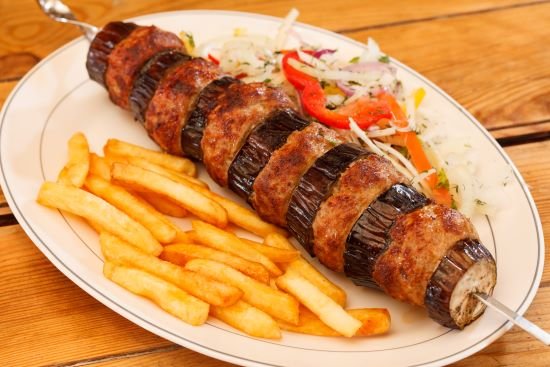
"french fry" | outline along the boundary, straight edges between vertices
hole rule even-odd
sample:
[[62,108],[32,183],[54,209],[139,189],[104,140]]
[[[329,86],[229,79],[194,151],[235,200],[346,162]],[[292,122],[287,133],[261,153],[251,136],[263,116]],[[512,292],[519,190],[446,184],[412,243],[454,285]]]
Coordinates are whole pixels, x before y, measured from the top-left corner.
[[135,166],[116,163],[112,167],[111,173],[113,181],[140,187],[167,197],[181,205],[201,219],[214,224],[219,227],[225,227],[227,224],[227,211],[217,203],[198,192],[186,186],[171,180],[161,175]]
[[230,222],[246,230],[259,236],[263,237],[270,233],[276,232],[282,235],[287,235],[286,231],[272,224],[266,222],[261,219],[258,214],[226,198],[212,192],[209,196],[212,200],[214,200],[227,210],[228,214],[228,218]]
[[110,167],[104,157],[101,157],[94,153],[90,153],[90,161],[89,174],[96,175],[94,176],[100,177],[106,181],[110,181],[111,177],[110,176]]
[[270,246],[250,240],[243,238],[238,238],[243,241],[249,245],[257,251],[261,253],[267,257],[274,262],[279,263],[287,263],[298,259],[302,256],[299,251],[295,249],[283,249],[275,247]]
[[[312,283],[324,293],[331,298],[337,303],[343,307],[346,305],[346,300],[347,296],[344,290],[329,280],[307,261],[302,258],[300,258],[288,264],[278,264],[286,270],[289,269],[298,273]],[[266,236],[264,240],[264,244],[269,246],[286,249],[294,249],[294,247],[287,238],[276,233],[273,233]]]
[[86,220],[88,223],[94,230],[97,234],[100,234],[102,232],[107,231],[103,228],[97,223],[91,220]]
[[104,148],[104,155],[111,154],[133,157],[137,157],[145,159],[153,163],[178,172],[182,172],[192,176],[196,176],[196,168],[193,162],[188,159],[171,155],[164,153],[152,150],[126,142],[116,139],[109,139]]
[[225,307],[234,304],[243,294],[239,289],[233,286],[221,283],[204,275],[189,271],[181,267],[142,252],[129,245],[117,237],[106,232],[100,233],[100,242],[103,253],[107,260],[119,264],[138,268],[158,277],[170,282],[194,296],[210,304]]
[[297,324],[299,315],[299,304],[295,298],[283,292],[274,289],[269,286],[243,274],[227,265],[210,260],[202,259],[195,259],[190,261],[186,264],[185,268],[208,276],[241,289],[244,293],[242,300],[263,311],[275,318],[280,319],[292,324]]
[[238,301],[234,305],[227,307],[222,307],[212,306],[210,310],[211,315],[240,330],[249,335],[257,337],[273,339],[280,339],[281,333],[276,321],[266,313],[242,301]]
[[136,193],[158,211],[163,214],[173,217],[178,218],[183,218],[188,217],[189,213],[186,209],[167,198],[151,192],[144,191]]
[[188,241],[181,241],[181,242],[197,244],[200,244],[199,238],[195,230],[189,230],[184,232],[186,233],[185,234],[188,239]]
[[105,150],[105,154],[112,164],[117,162],[131,164],[154,172],[165,176],[173,180],[197,191],[205,196],[221,205],[227,212],[229,221],[246,230],[260,236],[264,236],[270,233],[277,232],[286,235],[286,231],[278,227],[264,221],[254,212],[241,206],[234,202],[209,190],[205,183],[197,179],[191,180],[189,176],[183,177],[177,174],[176,178],[172,172],[161,165],[143,158],[117,155],[107,144]]
[[203,245],[214,248],[218,250],[227,252],[233,255],[242,257],[247,260],[259,263],[265,267],[269,272],[275,276],[282,275],[281,271],[274,262],[264,255],[256,250],[233,234],[206,223],[199,221],[192,221],[192,225],[197,235],[197,240]]
[[[347,311],[351,316],[359,320],[362,324],[354,336],[368,336],[382,334],[388,331],[391,323],[389,313],[387,309],[377,308],[366,308],[362,309],[351,309]],[[278,323],[281,329],[294,332],[313,335],[324,336],[342,336],[340,334],[326,325],[314,314],[309,310],[302,306],[300,309],[299,325],[293,325],[279,320]]]
[[157,256],[162,252],[162,246],[146,228],[123,212],[113,206],[104,200],[92,194],[81,189],[66,185],[50,182],[44,182],[41,187],[36,202],[49,207],[58,209],[83,217],[88,220],[96,223],[102,228],[118,236],[127,242],[147,253]]
[[172,284],[141,270],[113,264],[109,262],[105,262],[103,271],[106,278],[107,278],[133,293],[147,298],[151,300],[167,312],[179,318],[185,322],[195,326],[204,324],[208,318],[209,310],[208,304],[188,294],[184,291]]
[[191,175],[179,172],[173,171],[164,167],[151,162],[142,158],[136,157],[127,157],[128,164],[131,164],[151,171],[165,176],[177,182],[184,183],[189,183],[197,185],[208,189],[208,185],[204,182],[196,178],[196,174]]
[[83,133],[77,132],[68,140],[68,161],[60,173],[57,180],[59,183],[68,184],[78,187],[82,186],[88,174],[90,162],[89,155],[89,148],[87,140]]
[[338,304],[305,278],[295,271],[288,271],[276,280],[277,286],[296,297],[300,302],[313,312],[324,323],[344,336],[351,337],[356,334],[361,327],[362,323],[350,315]]
[[227,253],[203,246],[185,243],[178,243],[180,244],[169,245],[164,248],[161,258],[178,265],[183,266],[191,260],[199,258],[213,260],[228,265],[245,274],[263,283],[269,283],[269,273],[263,266],[258,263],[249,261],[237,256],[234,256]]
[[178,228],[176,236],[173,242],[173,244],[179,244],[183,243],[188,244],[192,244],[197,243],[194,239],[189,233],[182,230]]
[[176,236],[176,230],[174,225],[165,217],[153,207],[146,202],[134,196],[123,188],[112,184],[96,176],[91,175],[85,180],[85,187],[92,193],[102,198],[125,213],[148,229],[160,243],[169,243],[173,241]]

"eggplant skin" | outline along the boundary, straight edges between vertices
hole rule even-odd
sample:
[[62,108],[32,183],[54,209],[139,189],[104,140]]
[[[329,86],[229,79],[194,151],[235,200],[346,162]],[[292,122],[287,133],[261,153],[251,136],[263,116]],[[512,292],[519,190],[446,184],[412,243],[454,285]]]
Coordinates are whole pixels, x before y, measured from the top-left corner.
[[105,78],[105,74],[108,64],[107,59],[113,49],[135,29],[139,26],[133,23],[126,23],[117,21],[108,23],[96,36],[92,42],[87,56],[86,67],[90,78],[105,87],[106,87]]
[[243,146],[231,164],[228,174],[228,184],[230,189],[246,200],[248,200],[253,190],[253,186],[255,179],[268,162],[273,152],[284,144],[289,136],[292,132],[301,130],[308,126],[309,122],[290,109],[285,109],[281,110],[277,110],[266,118],[264,122],[253,129]]
[[313,250],[313,230],[312,228],[315,217],[321,205],[330,193],[332,187],[351,163],[360,158],[370,154],[366,149],[356,144],[350,143],[345,143],[336,146],[317,159],[301,178],[291,197],[286,217],[288,228],[292,234],[305,249],[309,252],[311,256],[315,256]]
[[181,146],[184,154],[198,161],[202,161],[203,155],[201,143],[205,127],[206,127],[208,114],[216,107],[218,98],[229,86],[235,83],[240,83],[240,81],[231,77],[227,76],[215,80],[208,84],[200,93],[194,107],[189,115],[181,133]]
[[159,83],[169,68],[191,59],[191,56],[185,54],[177,50],[165,50],[156,54],[146,62],[139,72],[134,82],[132,90],[129,98],[130,108],[134,115],[135,119],[142,123],[145,123],[145,113],[149,103],[157,88]]
[[[427,287],[424,302],[430,317],[442,325],[453,329],[462,329],[483,314],[485,307],[473,294],[477,292],[491,294],[496,283],[496,265],[494,259],[488,250],[476,239],[466,239],[457,242],[454,246],[449,249],[432,275]],[[458,286],[461,281],[466,283],[457,291]],[[453,307],[453,292],[455,298]],[[470,286],[469,282],[474,282]],[[476,273],[471,274],[472,270]]]
[[399,183],[392,186],[369,205],[353,226],[347,238],[344,253],[344,274],[357,285],[380,289],[379,285],[373,280],[373,273],[377,258],[389,247],[388,234],[398,216],[409,213],[430,203],[429,199],[411,187]]

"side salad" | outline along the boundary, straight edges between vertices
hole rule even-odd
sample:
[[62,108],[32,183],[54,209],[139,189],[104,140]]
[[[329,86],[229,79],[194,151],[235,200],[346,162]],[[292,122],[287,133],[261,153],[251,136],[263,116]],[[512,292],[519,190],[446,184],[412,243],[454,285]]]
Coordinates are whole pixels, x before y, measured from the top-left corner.
[[[337,50],[307,43],[292,26],[300,13],[293,8],[284,20],[274,38],[263,35],[251,34],[244,28],[234,29],[233,34],[208,41],[197,45],[192,34],[182,31],[180,35],[190,53],[207,59],[219,65],[226,73],[246,82],[262,82],[282,88],[298,102],[304,112],[316,120],[338,131],[349,140],[360,143],[372,151],[389,159],[398,171],[410,180],[410,184],[436,202],[459,209],[467,216],[495,213],[496,201],[491,199],[488,188],[477,182],[472,147],[468,142],[448,138],[442,125],[438,124],[423,105],[426,92],[423,88],[408,89],[398,77],[398,73],[389,56],[383,53],[375,41],[369,37],[362,53],[344,61]],[[290,37],[300,45],[295,48],[286,48]],[[507,178],[503,178],[499,184],[507,185]]]

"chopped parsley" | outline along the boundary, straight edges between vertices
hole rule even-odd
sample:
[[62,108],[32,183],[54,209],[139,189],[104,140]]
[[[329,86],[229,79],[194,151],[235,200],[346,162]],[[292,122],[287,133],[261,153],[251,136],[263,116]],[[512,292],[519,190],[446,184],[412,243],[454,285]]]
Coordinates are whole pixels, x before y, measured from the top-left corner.
[[487,203],[479,199],[475,199],[475,203],[480,206],[483,206],[487,204]]
[[410,159],[410,157],[409,152],[407,148],[403,146],[394,146],[394,147],[399,153],[405,157],[405,158]]
[[457,202],[454,200],[455,199],[451,197],[451,208],[457,210],[458,208]]
[[265,79],[264,78],[263,83],[269,83],[273,80],[269,78]]
[[437,179],[436,188],[441,189],[441,188],[449,190],[449,182],[445,172],[444,169],[440,169],[437,173]]
[[350,80],[346,83],[349,85],[354,85],[358,86],[362,85],[362,84],[358,82],[353,80]]
[[189,33],[185,33],[185,35],[188,41],[190,46],[194,49],[195,47],[195,43],[193,35]]
[[386,55],[381,56],[378,60],[379,62],[384,63],[389,63],[390,61],[389,57]]
[[359,62],[360,58],[359,56],[357,56],[353,57],[353,58],[349,60],[349,64],[350,63],[354,64]]

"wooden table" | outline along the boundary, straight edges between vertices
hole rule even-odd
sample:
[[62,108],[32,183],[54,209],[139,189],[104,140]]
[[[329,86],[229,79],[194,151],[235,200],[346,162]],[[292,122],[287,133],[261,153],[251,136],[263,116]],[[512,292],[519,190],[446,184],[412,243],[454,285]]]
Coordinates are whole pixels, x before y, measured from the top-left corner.
[[[300,7],[300,21],[329,29],[363,42],[369,35],[379,42],[383,50],[417,70],[440,86],[475,115],[498,140],[516,164],[530,187],[541,216],[546,238],[550,238],[550,34],[550,1],[516,0],[467,0],[447,2],[432,0],[400,1],[351,1],[309,0],[300,2],[277,0],[266,2],[219,0],[202,1],[114,0],[93,0],[82,2],[67,0],[80,19],[100,26],[109,21],[153,12],[181,9],[228,9],[282,16],[293,6]],[[138,327],[102,305],[80,289],[57,270],[32,243],[17,223],[2,195],[0,199],[0,267],[2,274],[0,285],[0,366],[221,366],[226,364],[175,345]],[[31,0],[0,2],[0,106],[23,75],[34,65],[61,45],[80,35],[77,29],[52,22],[43,15]],[[496,342],[475,355],[455,364],[455,366],[550,366],[550,349],[515,327]],[[547,248],[545,269],[539,291],[526,315],[545,329],[550,329],[550,256]]]

